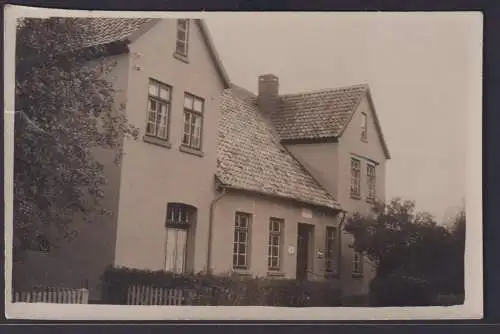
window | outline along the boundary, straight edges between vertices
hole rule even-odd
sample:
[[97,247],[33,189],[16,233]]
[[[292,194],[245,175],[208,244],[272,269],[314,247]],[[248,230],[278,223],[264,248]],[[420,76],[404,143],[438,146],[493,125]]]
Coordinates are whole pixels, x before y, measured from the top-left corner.
[[337,233],[337,228],[328,226],[326,229],[326,248],[325,261],[326,273],[337,273],[337,263],[338,259],[337,256],[338,252]]
[[366,141],[367,141],[367,114],[363,112],[362,115],[361,133],[361,140]]
[[352,272],[353,275],[357,275],[358,276],[362,275],[363,271],[363,258],[362,253],[358,252],[355,251],[353,255]]
[[175,203],[169,203],[167,206],[166,229],[165,270],[170,272],[179,273],[183,273],[185,268],[188,238],[188,230],[193,226],[196,215],[196,208],[187,204]]
[[368,191],[368,195],[367,199],[370,201],[374,201],[376,196],[376,182],[375,165],[371,164],[367,164],[367,175]]
[[351,186],[350,191],[351,197],[356,198],[360,198],[360,174],[361,166],[360,168],[361,163],[360,160],[359,160],[355,158],[351,158]]
[[185,146],[193,149],[200,150],[201,148],[202,122],[203,118],[204,100],[193,95],[186,93],[184,99],[184,134],[183,138],[182,143]]
[[193,207],[186,204],[174,203],[169,203],[167,209],[167,213],[166,226],[168,227],[185,229],[190,227],[192,217],[191,212]]
[[148,110],[148,118],[146,130],[146,135],[156,137],[164,140],[168,140],[168,131],[169,115],[171,92],[171,87],[153,80],[150,80],[149,87]]
[[269,234],[268,257],[268,270],[275,271],[279,271],[281,268],[281,254],[282,232],[284,223],[282,219],[271,218],[269,222]]
[[178,19],[177,22],[177,32],[176,49],[176,53],[182,56],[187,57],[188,55],[189,23],[190,23],[189,19]]
[[250,215],[245,213],[236,213],[235,218],[234,238],[233,247],[233,269],[248,269],[249,228],[250,222]]

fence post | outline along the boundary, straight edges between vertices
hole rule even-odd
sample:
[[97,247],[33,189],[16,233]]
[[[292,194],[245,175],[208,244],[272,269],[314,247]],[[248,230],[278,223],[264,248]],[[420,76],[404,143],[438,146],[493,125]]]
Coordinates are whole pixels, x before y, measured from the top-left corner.
[[89,290],[87,289],[81,289],[82,293],[82,296],[83,304],[88,304],[89,292]]

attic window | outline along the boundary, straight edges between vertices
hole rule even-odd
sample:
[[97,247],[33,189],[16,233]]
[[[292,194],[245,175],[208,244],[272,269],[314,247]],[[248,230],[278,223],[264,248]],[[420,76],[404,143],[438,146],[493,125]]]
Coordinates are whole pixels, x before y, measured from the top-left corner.
[[362,115],[361,132],[361,140],[363,141],[367,141],[367,114],[363,112]]
[[176,50],[176,54],[181,55],[179,56],[187,57],[188,55],[189,23],[189,19],[178,19],[177,22],[177,29]]

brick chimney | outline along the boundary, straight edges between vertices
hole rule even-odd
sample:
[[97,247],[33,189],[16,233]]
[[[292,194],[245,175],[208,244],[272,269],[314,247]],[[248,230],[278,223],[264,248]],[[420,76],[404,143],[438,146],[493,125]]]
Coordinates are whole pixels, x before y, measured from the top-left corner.
[[279,81],[278,77],[272,74],[264,74],[259,76],[258,83],[258,104],[260,111],[266,115],[270,115],[275,112],[279,112]]

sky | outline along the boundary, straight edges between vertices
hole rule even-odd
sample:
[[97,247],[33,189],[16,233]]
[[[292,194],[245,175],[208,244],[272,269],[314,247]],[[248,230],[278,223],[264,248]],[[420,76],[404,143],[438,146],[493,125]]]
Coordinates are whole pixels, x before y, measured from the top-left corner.
[[366,83],[370,86],[375,106],[392,158],[387,162],[386,181],[386,199],[397,197],[414,200],[418,210],[430,212],[439,220],[449,217],[459,209],[465,199],[467,118],[471,112],[481,112],[471,107],[473,99],[470,79],[481,75],[475,59],[480,55],[481,41],[477,21],[464,14],[368,13],[294,13],[279,15],[254,14],[208,17],[206,21],[218,52],[232,82],[256,92],[258,75],[271,72],[279,77],[281,94]]

